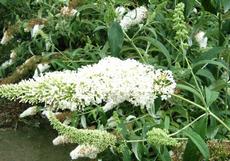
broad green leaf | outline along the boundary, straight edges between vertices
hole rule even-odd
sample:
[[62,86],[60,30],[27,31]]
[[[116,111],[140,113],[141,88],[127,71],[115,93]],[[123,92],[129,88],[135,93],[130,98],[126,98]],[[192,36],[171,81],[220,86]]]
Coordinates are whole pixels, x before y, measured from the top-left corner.
[[170,126],[170,117],[169,116],[165,116],[164,125],[164,129],[168,130]]
[[135,142],[133,143],[132,144],[132,150],[135,156],[138,161],[141,161],[139,150],[139,143]]
[[226,81],[222,80],[218,80],[214,82],[210,85],[209,89],[210,88],[212,90],[218,91],[226,87],[228,84]]
[[212,71],[211,73],[208,69],[201,69],[197,71],[196,74],[197,75],[205,77],[211,81],[212,82],[216,81],[215,80],[215,76],[214,78]]
[[205,116],[203,117],[196,122],[194,123],[193,128],[196,133],[197,133],[204,139],[207,133],[208,118],[209,117]]
[[163,53],[166,58],[168,62],[169,66],[171,66],[171,57],[168,50],[167,49],[161,42],[153,38],[140,36],[135,39],[144,40],[151,43],[153,46],[157,47],[158,50]]
[[184,0],[185,6],[185,15],[188,16],[189,16],[191,12],[194,8],[194,6],[196,2],[195,0]]
[[7,6],[7,0],[0,0],[0,3],[5,6]]
[[210,60],[217,57],[219,53],[222,53],[220,52],[224,50],[224,48],[222,47],[214,47],[205,52],[201,54],[202,55],[193,61],[194,62],[198,62],[202,60]]
[[200,0],[202,5],[205,10],[210,12],[214,14],[218,13],[217,12],[217,9],[215,7],[217,6],[212,6],[214,5],[210,2],[213,0]]
[[129,148],[127,147],[128,148],[123,148],[122,151],[123,158],[122,156],[123,160],[124,161],[131,161],[131,156]]
[[188,129],[183,131],[184,134],[191,139],[191,140],[197,147],[205,159],[209,159],[209,150],[207,145],[203,139],[202,140],[201,136],[194,131],[190,128]]
[[116,57],[119,57],[119,54],[121,50],[123,44],[124,38],[123,32],[121,27],[118,22],[113,22],[108,30],[108,39],[112,55]]
[[230,0],[221,0],[222,6],[224,10],[224,12],[227,12],[230,8]]
[[202,100],[202,97],[198,91],[192,87],[184,84],[179,84],[178,82],[177,87],[178,88],[184,90],[186,90],[192,93],[196,96],[201,100]]
[[169,152],[166,146],[163,146],[163,150],[159,145],[157,148],[157,152],[158,150],[160,160],[165,161],[171,161],[171,159],[169,153]]
[[192,68],[198,67],[196,66],[208,64],[217,65],[217,66],[225,69],[229,71],[229,69],[226,65],[221,62],[212,60],[204,60],[200,61],[196,63],[195,62],[192,66]]
[[215,101],[216,101],[219,95],[219,92],[214,91],[207,87],[205,87],[205,93],[207,105],[209,106]]
[[215,118],[211,117],[209,119],[209,123],[207,131],[207,138],[210,139],[214,139],[217,134],[219,130],[219,127]]
[[85,115],[82,115],[81,118],[81,124],[83,128],[87,128],[86,118]]

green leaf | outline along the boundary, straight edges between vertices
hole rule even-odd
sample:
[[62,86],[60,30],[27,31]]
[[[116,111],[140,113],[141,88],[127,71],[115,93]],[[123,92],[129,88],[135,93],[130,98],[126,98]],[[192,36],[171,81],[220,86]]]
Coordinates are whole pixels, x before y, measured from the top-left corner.
[[230,9],[230,0],[221,0],[221,3],[223,7],[225,13],[226,12]]
[[195,0],[184,0],[185,6],[185,15],[188,16],[189,16],[192,11],[194,8],[194,6],[196,2]]
[[216,101],[219,95],[219,92],[214,91],[207,87],[205,87],[205,92],[207,105],[209,106],[215,101]]
[[171,161],[171,159],[169,153],[169,152],[166,146],[163,146],[163,150],[159,145],[158,147],[156,147],[159,154],[159,156],[160,160],[165,161]]
[[82,115],[81,118],[81,124],[83,128],[87,128],[87,124],[85,115]]
[[197,66],[209,64],[216,65],[229,71],[229,69],[226,65],[221,62],[212,60],[203,60],[201,61],[200,61],[196,63],[195,62],[192,66],[192,68],[198,67]]
[[210,60],[217,57],[219,53],[223,51],[225,49],[222,47],[214,47],[205,52],[201,54],[202,55],[193,61],[193,62],[197,62],[203,60]]
[[131,161],[131,156],[129,148],[127,147],[128,148],[123,148],[122,151],[123,158],[122,156],[123,160],[124,161]]
[[211,81],[212,82],[216,81],[215,80],[215,76],[214,78],[212,71],[211,73],[208,69],[201,69],[197,71],[196,74],[197,75],[205,77]]
[[7,0],[0,0],[0,3],[5,6],[7,6]]
[[193,127],[194,131],[198,133],[202,138],[206,138],[205,137],[207,133],[208,118],[207,115],[203,117],[196,122],[194,123]]
[[164,125],[164,129],[168,130],[170,126],[170,117],[169,116],[165,116]]
[[202,100],[202,97],[198,91],[194,88],[190,86],[183,84],[179,84],[178,82],[177,87],[178,88],[184,90],[186,90],[192,93],[196,96],[201,100]]
[[205,10],[210,12],[211,13],[216,14],[217,13],[217,9],[215,7],[217,6],[212,6],[214,5],[210,2],[213,0],[201,0],[201,3]]
[[226,81],[222,80],[218,80],[214,82],[210,85],[209,89],[210,88],[211,90],[215,90],[218,91],[226,87],[228,84]]
[[194,131],[190,128],[188,129],[183,131],[184,134],[191,139],[191,140],[196,146],[199,150],[205,159],[209,159],[209,150],[207,145],[203,139],[202,140],[201,136]]
[[171,66],[171,57],[168,50],[167,49],[161,42],[153,38],[140,36],[135,39],[137,39],[144,40],[151,43],[153,45],[158,48],[158,50],[162,53],[163,53],[166,58],[168,62],[169,66]]
[[112,55],[116,57],[119,57],[119,54],[121,50],[123,44],[124,38],[123,32],[121,27],[118,22],[113,22],[111,26],[108,30],[108,39]]
[[140,158],[141,155],[139,151],[140,151],[139,143],[135,142],[133,143],[132,144],[132,150],[135,156],[138,161],[141,161],[141,156]]

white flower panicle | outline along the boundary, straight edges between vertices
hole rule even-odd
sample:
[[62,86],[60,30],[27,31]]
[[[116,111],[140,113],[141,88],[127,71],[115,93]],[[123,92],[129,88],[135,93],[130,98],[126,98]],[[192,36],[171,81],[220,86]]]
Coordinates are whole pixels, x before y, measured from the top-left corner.
[[116,14],[119,21],[121,18],[122,18],[126,11],[126,8],[122,6],[120,6],[116,8],[115,11]]
[[67,6],[65,6],[61,8],[60,13],[61,15],[66,16],[73,16],[77,13],[79,12],[77,10]]
[[120,24],[122,28],[122,29],[126,31],[127,30],[132,26],[136,25],[140,23],[146,18],[147,18],[147,13],[148,11],[146,7],[144,6],[140,6],[142,7],[137,7],[137,8],[130,11],[126,14],[125,14],[123,18],[121,19]]
[[39,65],[38,63],[36,70],[35,68],[34,76],[32,77],[37,77],[43,73],[45,71],[50,68],[50,65],[45,63],[45,64],[40,63]]
[[30,107],[27,109],[22,113],[21,113],[19,117],[22,118],[29,116],[32,116],[37,114],[38,110],[37,106],[34,106]]
[[87,157],[91,159],[95,159],[97,156],[97,155],[100,151],[99,149],[92,145],[80,145],[76,148],[70,153],[71,159],[77,159],[81,157]]
[[11,50],[10,57],[10,59],[15,60],[17,56],[17,54],[15,50]]
[[38,24],[34,25],[31,31],[31,36],[32,38],[37,36],[44,26],[44,25],[43,25]]
[[195,36],[195,38],[198,43],[201,49],[202,48],[206,48],[207,47],[207,43],[208,39],[205,35],[205,32],[201,31],[199,31]]
[[3,45],[8,43],[13,37],[13,36],[7,29],[3,34],[3,36],[0,43]]
[[135,106],[148,107],[152,106],[156,98],[161,97],[162,101],[168,99],[175,90],[176,84],[171,71],[166,70],[156,69],[152,66],[143,64],[133,59],[122,60],[112,57],[106,57],[98,62],[97,64],[89,65],[79,68],[77,72],[73,71],[54,72],[46,73],[39,77],[35,77],[29,80],[23,81],[15,85],[5,85],[0,88],[0,95],[7,98],[17,98],[24,102],[28,102],[33,104],[41,102],[45,103],[47,107],[51,106],[54,111],[57,109],[69,109],[72,111],[78,110],[90,105],[102,105],[105,112],[126,101],[127,101]]
[[104,110],[107,111],[111,109],[117,105],[125,101],[129,102],[135,106],[151,106],[156,98],[161,95],[162,99],[168,99],[174,91],[176,84],[173,78],[171,71],[164,71],[160,69],[156,69],[150,65],[146,65],[142,64],[137,61],[132,59],[122,60],[112,57],[106,57],[97,64],[85,66],[79,69],[77,73],[76,87],[75,93],[74,95],[77,101],[83,106],[93,105],[98,104],[105,103]]
[[62,135],[59,135],[61,136],[57,136],[54,140],[53,138],[52,144],[53,142],[53,145],[58,145],[62,144],[71,143],[71,141],[66,137]]

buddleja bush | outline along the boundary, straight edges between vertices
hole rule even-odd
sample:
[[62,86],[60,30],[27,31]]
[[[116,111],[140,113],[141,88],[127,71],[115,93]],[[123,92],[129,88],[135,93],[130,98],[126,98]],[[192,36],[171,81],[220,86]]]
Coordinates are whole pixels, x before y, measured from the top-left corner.
[[[0,95],[5,98],[27,102],[33,105],[19,116],[23,117],[41,112],[50,120],[53,127],[59,132],[59,136],[53,140],[54,145],[65,143],[78,143],[78,147],[69,154],[74,159],[81,157],[98,158],[102,157],[106,149],[110,149],[113,154],[119,159],[126,160],[152,160],[153,158],[161,160],[169,160],[175,156],[171,152],[184,140],[187,142],[183,157],[185,161],[211,158],[206,141],[214,139],[228,139],[230,129],[229,122],[229,51],[229,2],[224,0],[218,1],[182,1],[165,0],[131,1],[122,0],[116,1],[80,1],[76,0],[68,1],[49,1],[45,0],[29,1],[22,0],[17,2],[9,1],[1,1],[0,12],[5,13],[1,22],[2,36],[0,48],[2,55],[1,75],[3,79],[19,68],[30,57],[35,55],[45,59],[46,66],[39,64],[33,78],[21,81],[17,84],[1,85],[0,90]],[[57,70],[63,70],[58,72],[41,73],[44,69],[52,71]],[[67,118],[62,123],[58,118],[63,115]]]

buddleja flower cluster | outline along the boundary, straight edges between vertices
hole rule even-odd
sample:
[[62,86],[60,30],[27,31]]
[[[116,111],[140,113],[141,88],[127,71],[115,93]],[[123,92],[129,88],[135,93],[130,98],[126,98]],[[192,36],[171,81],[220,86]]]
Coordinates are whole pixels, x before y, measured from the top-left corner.
[[28,102],[32,104],[44,103],[55,110],[58,109],[69,109],[72,111],[78,110],[90,105],[102,105],[104,110],[107,111],[113,108],[123,102],[127,101],[136,106],[148,107],[153,105],[154,101],[157,97],[161,97],[162,101],[168,99],[174,91],[176,84],[173,78],[172,71],[157,69],[150,65],[146,65],[132,59],[122,60],[112,57],[106,57],[98,62],[97,64],[89,65],[80,68],[77,72],[73,71],[54,72],[48,73],[39,77],[35,77],[32,79],[22,81],[17,84],[4,85],[0,87],[0,96],[12,99],[18,99],[24,102]]

